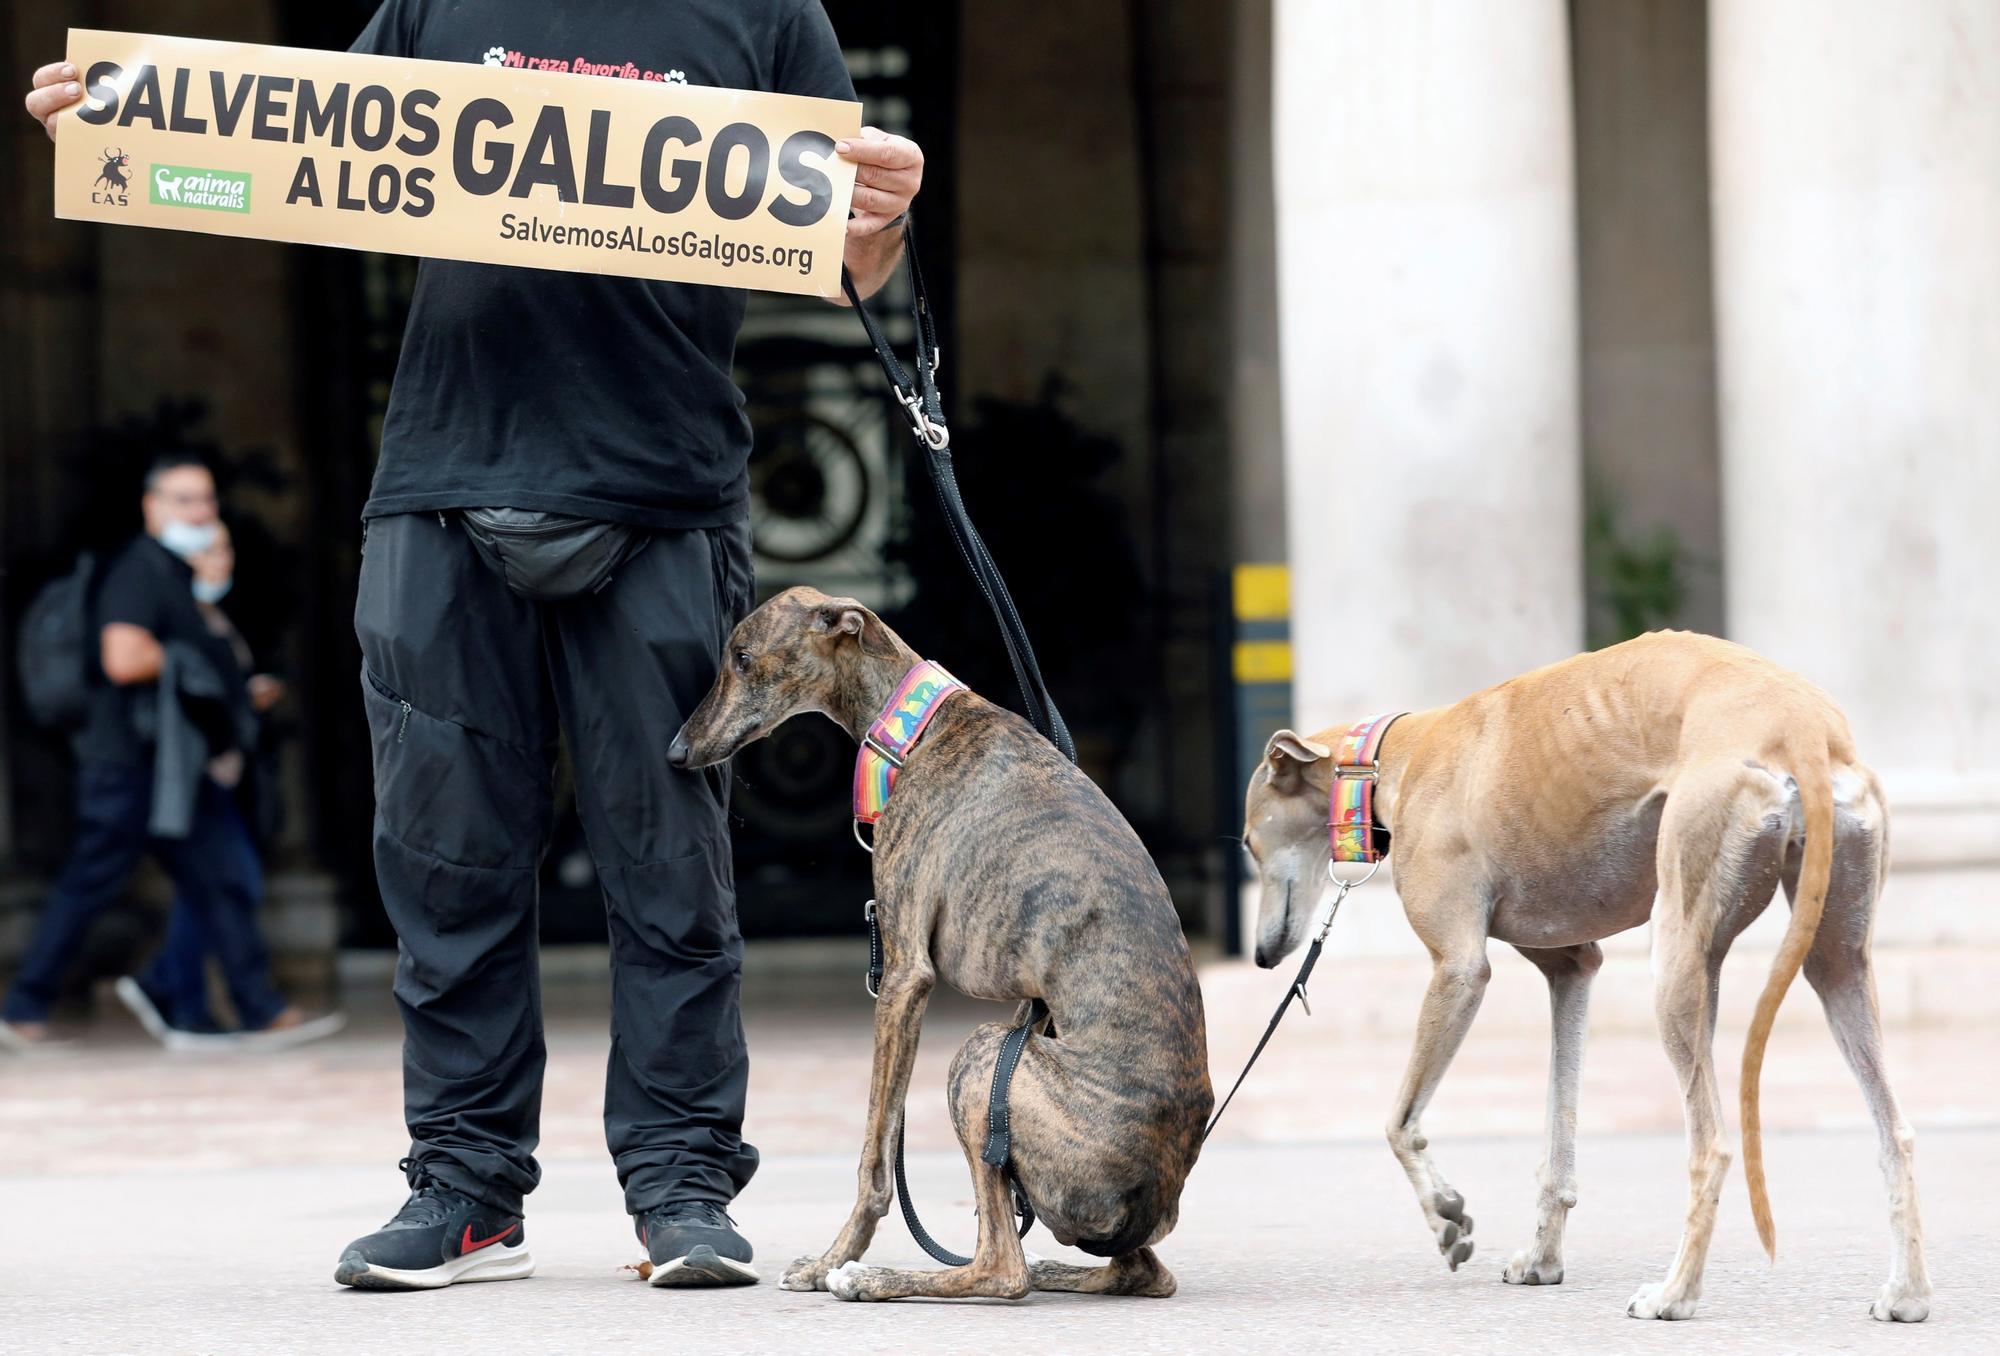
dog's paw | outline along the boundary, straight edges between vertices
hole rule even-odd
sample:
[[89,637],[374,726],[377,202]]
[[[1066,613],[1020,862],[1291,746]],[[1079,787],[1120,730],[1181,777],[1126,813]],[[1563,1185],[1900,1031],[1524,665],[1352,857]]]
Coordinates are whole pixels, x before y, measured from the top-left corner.
[[1870,1308],[1870,1316],[1878,1321],[1914,1323],[1922,1322],[1928,1317],[1930,1295],[1912,1290],[1907,1284],[1893,1281],[1885,1284]]
[[1628,1302],[1627,1316],[1644,1319],[1683,1320],[1693,1317],[1699,1298],[1692,1295],[1668,1298],[1665,1283],[1651,1283],[1641,1287]]
[[873,1269],[857,1261],[851,1261],[825,1274],[824,1287],[837,1297],[849,1301],[871,1300],[879,1298],[866,1283],[869,1274]]
[[827,1289],[827,1268],[820,1257],[804,1257],[796,1260],[785,1272],[780,1282],[780,1288],[788,1291],[807,1292]]
[[1517,1252],[1503,1269],[1502,1278],[1505,1283],[1516,1285],[1555,1285],[1563,1283],[1564,1271],[1559,1260],[1535,1256],[1528,1248]]
[[1437,1227],[1436,1240],[1439,1251],[1453,1272],[1473,1255],[1475,1245],[1471,1237],[1474,1222],[1471,1216],[1465,1213],[1463,1197],[1453,1190],[1447,1189],[1432,1195],[1431,1202],[1434,1213],[1444,1221]]

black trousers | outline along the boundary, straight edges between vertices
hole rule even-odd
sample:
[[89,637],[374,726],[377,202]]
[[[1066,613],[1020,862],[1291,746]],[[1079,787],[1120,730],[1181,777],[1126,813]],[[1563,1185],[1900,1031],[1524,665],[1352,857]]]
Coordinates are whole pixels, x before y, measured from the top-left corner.
[[537,954],[538,872],[550,835],[558,721],[570,740],[578,808],[608,908],[612,974],[611,1046],[605,1096],[606,1138],[632,1212],[676,1197],[728,1202],[753,1175],[759,1156],[741,1137],[748,1064],[739,1010],[741,954],[726,815],[727,769],[675,772],[665,758],[672,737],[712,684],[723,642],[752,599],[747,527],[661,532],[598,593],[550,604],[522,600],[481,559],[452,514],[376,518],[367,527],[356,614],[376,779],[374,851],[382,899],[400,940],[395,995],[405,1026],[405,1100],[412,1159],[448,1185],[512,1213],[540,1178],[535,1158],[545,1054]]

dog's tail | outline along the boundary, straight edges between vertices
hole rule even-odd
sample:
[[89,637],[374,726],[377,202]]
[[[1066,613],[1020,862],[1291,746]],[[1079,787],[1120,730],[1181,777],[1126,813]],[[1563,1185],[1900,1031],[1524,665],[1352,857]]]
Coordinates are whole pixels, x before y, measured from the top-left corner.
[[1803,860],[1791,917],[1751,1022],[1741,1069],[1741,1116],[1744,1163],[1754,1221],[1766,1254],[1775,1261],[1775,1227],[1767,1190],[1762,1145],[1759,1083],[1762,1064],[1775,1016],[1814,941],[1821,920],[1830,883],[1834,842],[1834,806],[1829,752],[1823,741],[1792,749],[1789,765],[1797,784],[1804,820]]

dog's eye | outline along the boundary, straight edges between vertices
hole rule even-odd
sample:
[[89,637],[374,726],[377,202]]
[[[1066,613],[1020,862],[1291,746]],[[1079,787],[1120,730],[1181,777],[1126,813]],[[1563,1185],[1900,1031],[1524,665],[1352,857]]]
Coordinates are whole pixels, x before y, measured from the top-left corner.
[[734,670],[739,674],[747,674],[752,664],[752,655],[746,650],[737,650],[733,657]]

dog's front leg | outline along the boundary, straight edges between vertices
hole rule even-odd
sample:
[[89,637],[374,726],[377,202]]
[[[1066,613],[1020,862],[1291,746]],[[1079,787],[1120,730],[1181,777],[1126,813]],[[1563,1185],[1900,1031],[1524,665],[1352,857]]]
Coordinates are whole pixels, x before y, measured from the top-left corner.
[[820,1257],[799,1259],[785,1274],[780,1285],[787,1290],[826,1290],[828,1272],[862,1256],[892,1199],[890,1163],[901,1121],[923,1015],[936,978],[926,958],[919,964],[899,966],[887,972],[881,983],[875,1011],[874,1050],[866,1128],[858,1171],[857,1198],[847,1222],[829,1249]]
[[983,1162],[970,1147],[966,1154],[972,1171],[979,1224],[977,1243],[970,1265],[939,1270],[913,1270],[847,1265],[832,1273],[827,1287],[844,1300],[876,1301],[907,1297],[958,1298],[981,1297],[1019,1299],[1032,1289],[1024,1250],[1013,1226],[1013,1210],[1004,1170]]
[[1424,998],[1414,1046],[1395,1108],[1386,1128],[1390,1145],[1412,1184],[1441,1254],[1453,1272],[1473,1254],[1472,1221],[1462,1196],[1450,1187],[1427,1154],[1428,1144],[1420,1129],[1420,1118],[1473,1021],[1490,975],[1482,923],[1464,928],[1443,948],[1424,937],[1434,954],[1434,973]]

